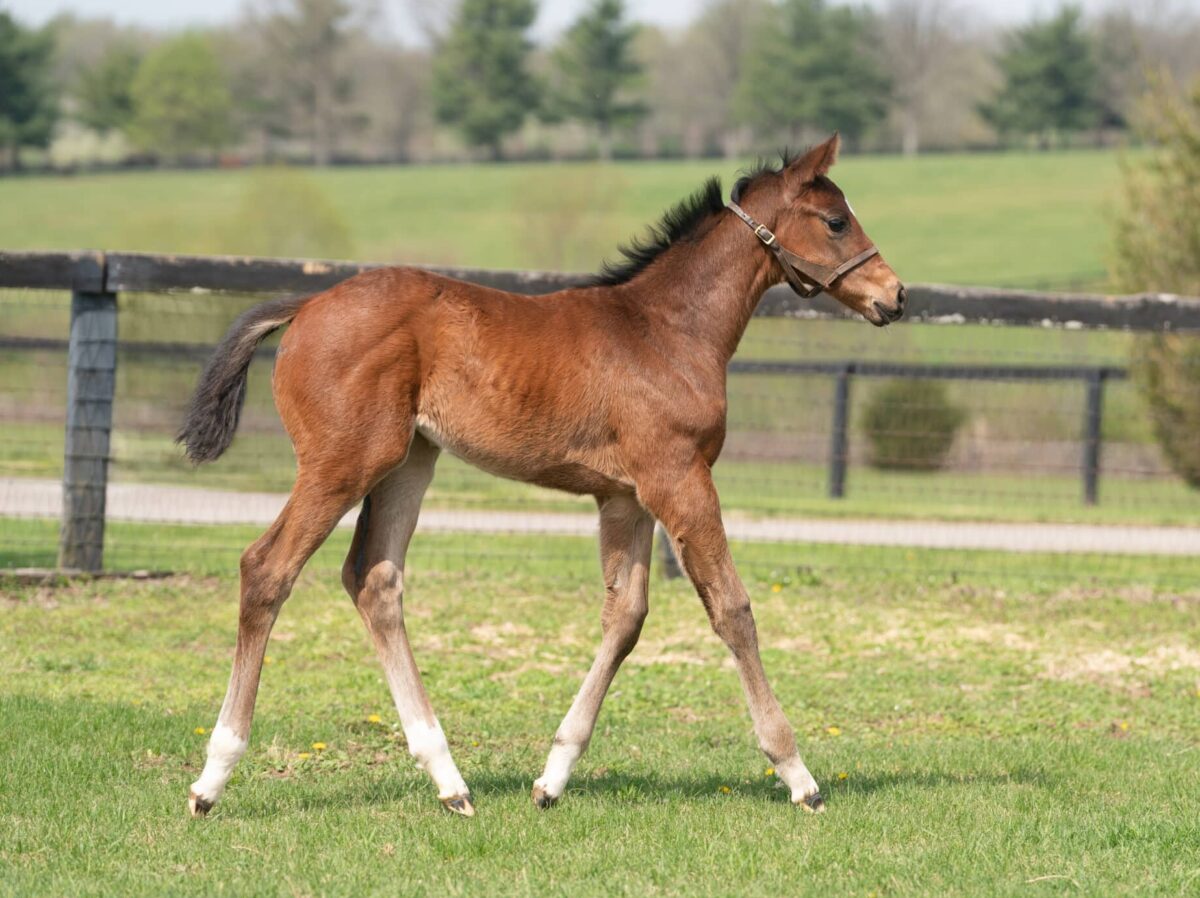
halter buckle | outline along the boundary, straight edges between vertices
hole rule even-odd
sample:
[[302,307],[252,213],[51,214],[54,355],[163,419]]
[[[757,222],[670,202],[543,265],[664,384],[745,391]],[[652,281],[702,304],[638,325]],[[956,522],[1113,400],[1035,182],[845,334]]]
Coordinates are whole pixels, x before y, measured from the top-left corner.
[[772,245],[777,241],[775,236],[764,224],[759,224],[752,229],[754,233],[767,247]]

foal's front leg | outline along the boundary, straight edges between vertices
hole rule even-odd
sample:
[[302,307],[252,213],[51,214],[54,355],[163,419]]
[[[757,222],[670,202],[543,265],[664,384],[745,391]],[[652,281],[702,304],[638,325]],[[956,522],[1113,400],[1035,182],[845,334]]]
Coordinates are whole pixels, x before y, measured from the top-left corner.
[[547,808],[561,796],[573,769],[589,743],[603,699],[621,663],[636,644],[647,612],[647,587],[654,526],[653,519],[633,497],[619,496],[602,500],[600,510],[600,543],[606,595],[602,616],[602,640],[599,652],[568,712],[558,729],[542,776],[535,781],[532,797],[538,808]]
[[790,790],[792,802],[812,811],[823,811],[824,804],[815,781],[798,754],[794,732],[768,682],[761,662],[754,619],[747,593],[734,567],[720,514],[719,500],[708,465],[699,460],[678,477],[654,477],[657,488],[650,488],[642,497],[672,538],[681,563],[696,588],[716,632],[732,652],[749,707],[759,745]]

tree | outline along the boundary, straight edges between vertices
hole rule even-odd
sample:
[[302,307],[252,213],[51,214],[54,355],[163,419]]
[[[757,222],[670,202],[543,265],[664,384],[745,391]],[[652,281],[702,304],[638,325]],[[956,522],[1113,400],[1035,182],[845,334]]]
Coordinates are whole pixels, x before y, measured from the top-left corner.
[[98,131],[126,130],[132,121],[134,114],[133,85],[141,60],[140,53],[128,46],[113,46],[95,67],[82,72],[76,92],[76,98],[79,104],[77,115],[80,122]]
[[353,92],[354,83],[347,58],[349,38],[356,30],[356,4],[351,0],[269,0],[266,13],[254,22],[268,53],[261,62],[272,70],[268,77],[272,95],[267,101],[285,109],[291,105],[303,122],[301,128],[309,137],[314,163],[327,165],[334,158],[339,130],[347,124],[343,111]]
[[1037,135],[1043,146],[1048,146],[1056,134],[1089,129],[1099,124],[1103,110],[1099,95],[1099,71],[1091,39],[1084,30],[1079,7],[1065,6],[1051,19],[1034,22],[1015,31],[1008,39],[1006,48],[998,60],[1004,82],[996,96],[981,107],[981,113],[1002,134]]
[[952,0],[891,0],[881,20],[884,54],[892,85],[892,113],[900,134],[901,148],[905,155],[916,155],[920,148],[922,135],[928,123],[944,120],[951,105],[961,108],[962,103],[953,103],[955,93],[964,84],[975,80],[968,76],[970,52],[961,37],[964,30],[962,18]]
[[719,133],[726,157],[741,155],[744,136],[734,132],[745,128],[735,129],[738,87],[747,61],[753,51],[755,37],[774,11],[766,0],[710,0],[688,31],[686,38],[690,71],[687,85],[682,86],[696,108],[688,110],[690,121],[708,118]]
[[590,6],[569,29],[553,55],[554,87],[548,99],[548,108],[554,115],[583,121],[595,126],[599,135],[601,159],[610,160],[612,155],[612,136],[615,128],[631,125],[647,114],[648,108],[642,101],[629,98],[630,89],[641,77],[641,67],[630,52],[639,27],[625,22],[624,0],[593,0]]
[[217,150],[232,139],[231,117],[232,102],[227,82],[208,41],[199,34],[189,33],[168,41],[151,52],[140,65],[131,88],[135,111],[130,128],[130,137],[142,147],[161,156],[176,159]]
[[[1159,148],[1142,162],[1125,166],[1124,203],[1116,219],[1113,275],[1117,288],[1131,292],[1158,291],[1200,296],[1200,80],[1196,81],[1189,96],[1182,100],[1167,80],[1157,83],[1144,111],[1144,133]],[[1157,440],[1172,468],[1190,485],[1200,489],[1200,390],[1200,338],[1182,333],[1167,332],[1141,336],[1133,343],[1132,376],[1149,410]]]
[[777,12],[759,27],[752,50],[742,72],[737,101],[737,114],[762,134],[776,135],[783,131],[797,141],[836,129],[855,140],[884,116],[890,83],[866,45],[871,20],[867,11],[828,4],[825,0],[785,0]]
[[53,50],[52,38],[48,31],[35,31],[21,27],[7,12],[0,12],[0,146],[8,149],[10,166],[16,168],[20,166],[19,152],[22,147],[44,147],[48,145],[58,116],[57,96],[51,73]]
[[534,0],[464,0],[454,23],[436,57],[432,85],[436,116],[440,121],[457,127],[470,145],[487,148],[492,159],[501,158],[503,137],[519,128],[528,113],[536,109],[540,94],[539,86],[525,69],[531,46],[526,33],[536,17]]

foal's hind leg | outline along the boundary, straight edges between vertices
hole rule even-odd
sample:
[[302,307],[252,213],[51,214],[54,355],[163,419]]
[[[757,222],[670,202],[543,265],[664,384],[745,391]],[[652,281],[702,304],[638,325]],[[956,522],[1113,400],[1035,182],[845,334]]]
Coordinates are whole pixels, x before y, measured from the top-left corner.
[[425,692],[407,637],[403,615],[404,569],[405,555],[417,522],[421,500],[432,477],[439,450],[418,433],[414,438],[406,460],[375,487],[365,501],[352,545],[343,569],[343,581],[375,644],[403,727],[410,752],[433,779],[445,808],[468,817],[474,814],[469,792],[450,754],[448,743]]
[[735,570],[722,522],[718,498],[709,467],[699,459],[689,469],[671,477],[658,476],[641,497],[649,509],[658,517],[672,538],[682,564],[700,596],[715,631],[731,650],[747,700],[758,742],[791,793],[792,802],[819,812],[825,807],[816,782],[798,755],[794,733],[766,678],[759,651],[755,624],[747,592]]
[[304,564],[360,495],[350,486],[330,488],[326,477],[306,474],[302,471],[282,512],[264,535],[244,552],[241,559],[241,594],[238,632],[234,663],[227,693],[208,744],[206,764],[199,779],[190,788],[189,807],[193,816],[204,816],[220,798],[237,762],[246,751],[267,640],[274,622]]
[[549,807],[561,796],[574,766],[589,744],[603,699],[620,665],[636,644],[647,612],[647,587],[654,526],[653,518],[631,497],[620,496],[601,501],[600,544],[606,595],[602,616],[602,642],[597,656],[556,735],[542,776],[535,782],[532,795],[534,803],[541,808]]

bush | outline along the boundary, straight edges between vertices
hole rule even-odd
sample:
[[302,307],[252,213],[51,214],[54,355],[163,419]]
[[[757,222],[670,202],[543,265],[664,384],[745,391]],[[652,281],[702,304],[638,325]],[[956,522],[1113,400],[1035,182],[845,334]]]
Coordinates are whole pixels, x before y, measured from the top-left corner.
[[218,239],[221,251],[233,254],[297,258],[311,257],[337,259],[350,258],[354,253],[347,223],[318,183],[304,171],[283,168],[277,169],[265,168],[249,173],[241,200],[222,225]]
[[1132,371],[1135,382],[1151,413],[1155,435],[1166,459],[1174,471],[1192,487],[1200,489],[1200,339],[1172,334],[1158,334],[1139,338],[1133,349]]
[[[1200,296],[1200,80],[1188,96],[1182,99],[1167,83],[1159,83],[1142,108],[1143,132],[1159,147],[1146,163],[1125,168],[1124,202],[1116,223],[1114,246],[1114,282],[1126,292],[1164,292]],[[1200,352],[1200,338],[1166,333],[1143,336],[1134,341],[1131,363],[1133,378],[1152,418],[1155,435],[1169,465],[1191,486],[1200,487]]]
[[965,412],[950,400],[945,384],[927,379],[895,379],[872,393],[862,416],[862,429],[870,444],[870,464],[876,468],[898,470],[936,470],[942,467],[959,428],[967,418]]

